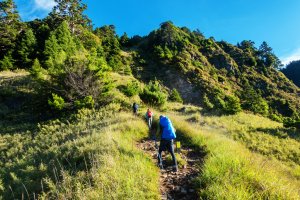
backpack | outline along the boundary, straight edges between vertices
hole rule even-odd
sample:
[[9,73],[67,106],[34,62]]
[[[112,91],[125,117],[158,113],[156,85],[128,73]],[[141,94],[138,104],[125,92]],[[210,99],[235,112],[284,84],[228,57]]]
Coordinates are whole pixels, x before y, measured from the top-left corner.
[[146,113],[148,114],[147,115],[149,118],[152,117],[153,113],[150,111]]
[[160,120],[160,124],[163,129],[162,134],[162,139],[164,139],[171,140],[176,138],[176,135],[175,130],[170,120],[166,117],[162,117]]

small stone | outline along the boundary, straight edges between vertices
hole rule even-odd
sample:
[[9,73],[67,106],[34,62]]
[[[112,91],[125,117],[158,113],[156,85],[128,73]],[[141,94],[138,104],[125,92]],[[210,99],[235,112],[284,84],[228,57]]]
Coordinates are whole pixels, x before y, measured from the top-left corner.
[[187,193],[186,189],[182,188],[181,187],[181,191],[180,189],[181,193],[186,194]]
[[163,200],[167,200],[167,198],[168,200],[167,195],[162,195],[161,198]]
[[190,194],[191,193],[194,193],[196,191],[193,189],[189,189]]

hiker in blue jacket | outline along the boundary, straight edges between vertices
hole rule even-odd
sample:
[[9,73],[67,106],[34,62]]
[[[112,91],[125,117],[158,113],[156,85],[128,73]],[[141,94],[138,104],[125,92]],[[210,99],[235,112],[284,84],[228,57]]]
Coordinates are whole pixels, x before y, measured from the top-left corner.
[[174,153],[173,140],[174,139],[176,138],[175,130],[172,124],[172,123],[168,117],[161,115],[159,121],[159,125],[157,131],[161,136],[161,138],[158,155],[158,164],[161,169],[163,169],[162,160],[162,151],[166,151],[166,150],[170,152],[172,157],[173,163],[173,171],[175,171],[175,173],[178,169],[176,158]]
[[137,116],[138,112],[137,114],[138,110],[138,104],[135,102],[134,102],[132,107],[134,115]]

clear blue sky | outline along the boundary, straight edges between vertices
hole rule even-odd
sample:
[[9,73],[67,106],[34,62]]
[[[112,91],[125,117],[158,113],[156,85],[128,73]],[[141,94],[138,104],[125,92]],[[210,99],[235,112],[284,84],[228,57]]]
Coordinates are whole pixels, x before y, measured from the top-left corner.
[[[176,26],[185,26],[193,30],[198,28],[207,37],[213,36],[217,40],[224,40],[234,44],[246,39],[254,41],[258,47],[262,41],[266,41],[273,49],[276,55],[285,62],[296,59],[300,59],[300,0],[146,0],[111,0],[107,1],[87,0],[83,0],[88,6],[86,13],[92,20],[94,25],[97,26],[112,24],[116,26],[117,33],[120,35],[126,32],[131,36],[136,35],[146,35],[151,31],[159,27],[159,23],[170,20],[173,21]],[[53,5],[53,0],[15,0],[23,20],[30,20],[36,18],[43,18],[50,10]]]

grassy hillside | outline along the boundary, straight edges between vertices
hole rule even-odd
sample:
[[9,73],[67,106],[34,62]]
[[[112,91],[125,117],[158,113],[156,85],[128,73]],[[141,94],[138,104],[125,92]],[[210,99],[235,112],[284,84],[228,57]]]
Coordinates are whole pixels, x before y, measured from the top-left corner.
[[23,197],[28,198],[34,198],[59,199],[63,198],[70,199],[158,199],[158,170],[148,157],[136,148],[136,142],[141,139],[147,136],[147,127],[143,121],[128,114],[124,113],[118,113],[119,105],[112,105],[98,111],[82,110],[70,120],[56,120],[40,125],[33,138],[29,131],[25,134],[14,133],[13,135],[7,134],[2,134],[0,139],[1,143],[1,169],[0,173],[1,181],[1,193],[4,199],[19,198]]
[[[193,182],[199,197],[203,199],[299,199],[300,177],[300,89],[278,70],[282,64],[265,41],[258,48],[251,40],[245,40],[235,45],[222,41],[216,41],[213,37],[207,38],[198,30],[192,31],[185,27],[177,27],[170,21],[162,23],[158,29],[154,30],[145,37],[135,36],[130,38],[125,34],[119,38],[113,25],[92,28],[88,17],[84,13],[87,6],[80,1],[73,1],[76,8],[67,5],[67,1],[60,1],[48,16],[44,19],[25,22],[21,21],[13,0],[5,0],[0,6],[3,28],[0,34],[7,36],[0,39],[0,71],[0,87],[0,199],[160,199],[159,183],[161,174],[152,158],[144,153],[137,144],[148,135],[148,129],[142,118],[147,107],[154,108],[156,120],[161,112],[167,114],[174,123],[179,138],[188,149],[201,150],[199,171],[198,178],[187,182]],[[131,112],[133,102],[137,102],[140,107],[139,116],[134,117]]]
[[[16,130],[12,124],[1,130],[0,144],[1,152],[0,189],[3,199],[18,198],[50,198],[85,199],[159,199],[159,172],[151,158],[138,149],[136,143],[140,140],[148,136],[147,126],[141,119],[121,110],[126,110],[126,105],[138,96],[128,97],[120,92],[120,86],[125,86],[135,78],[114,73],[115,93],[117,102],[124,101],[123,108],[118,104],[111,104],[98,110],[83,109],[60,119],[41,122],[38,125],[36,120],[21,122]],[[299,135],[296,130],[283,128],[282,123],[275,122],[263,117],[244,113],[226,116],[208,115],[202,115],[203,109],[199,107],[183,105],[179,103],[169,103],[161,108],[171,119],[183,144],[204,151],[206,155],[203,165],[199,166],[201,173],[193,182],[200,197],[212,199],[248,199],[299,199],[299,177]],[[22,77],[27,77],[27,73],[1,76],[18,80]],[[18,87],[28,92],[26,82],[18,82]],[[28,102],[33,96],[27,96],[23,101]],[[16,90],[14,94],[18,96],[23,93]],[[8,115],[15,112],[8,107]],[[11,118],[15,124],[18,118]],[[141,107],[141,113],[147,108]],[[29,114],[25,108],[25,117]],[[160,112],[156,111],[154,115],[158,116]],[[7,119],[3,118],[2,123]]]
[[[204,106],[205,108],[223,113],[236,113],[241,109],[251,111],[281,122],[288,118],[292,118],[298,121],[300,104],[299,99],[299,88],[290,81],[280,72],[276,69],[280,64],[277,58],[272,52],[265,42],[257,49],[252,41],[243,41],[237,45],[233,45],[223,41],[216,41],[212,38],[206,38],[199,32],[190,30],[184,27],[177,27],[171,22],[166,22],[161,24],[160,28],[151,32],[149,35],[141,39],[139,43],[135,46],[139,51],[133,70],[134,75],[141,80],[146,82],[156,78],[170,89],[176,88],[180,93],[186,103],[191,103]],[[271,61],[265,58],[267,55],[273,58]],[[268,47],[269,51],[265,52],[265,47]]]
[[[248,114],[241,114],[229,117],[201,116],[195,107],[188,109],[184,112],[176,112],[180,107],[176,106],[174,113],[168,113],[168,115],[173,121],[181,139],[199,148],[205,149],[207,153],[202,172],[195,183],[199,189],[200,197],[207,199],[298,199],[300,194],[299,163],[295,163],[292,159],[294,154],[299,150],[300,143],[287,135],[285,140],[278,140],[278,136],[274,135],[270,136],[268,131],[264,131],[264,127],[280,128],[282,125],[264,118]],[[251,132],[243,137],[236,137],[235,132]],[[261,129],[257,133],[255,129]],[[291,160],[285,160],[288,156]],[[259,137],[259,134],[264,136]],[[270,137],[263,137],[267,135]]]

